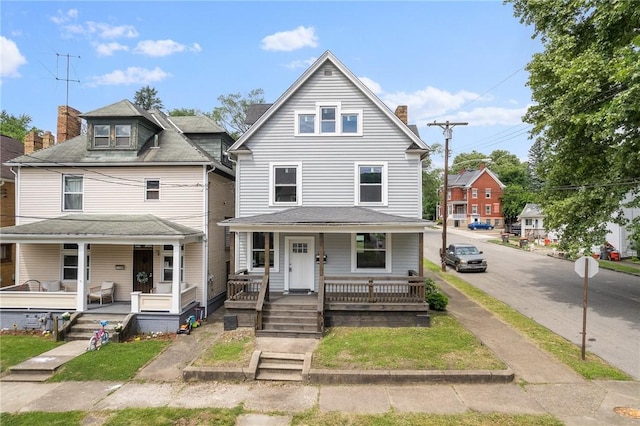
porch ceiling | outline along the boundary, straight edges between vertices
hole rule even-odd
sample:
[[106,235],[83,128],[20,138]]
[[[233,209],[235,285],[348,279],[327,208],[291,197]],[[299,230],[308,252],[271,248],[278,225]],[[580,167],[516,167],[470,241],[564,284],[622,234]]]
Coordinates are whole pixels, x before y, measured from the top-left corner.
[[8,227],[0,228],[0,236],[3,242],[32,242],[57,243],[75,241],[97,242],[117,244],[129,243],[136,244],[171,242],[194,242],[204,237],[204,233],[199,231],[153,215],[83,214],[69,214],[62,217],[47,219],[32,223]]
[[278,212],[247,217],[228,219],[219,223],[220,226],[229,226],[231,231],[277,231],[345,233],[366,231],[408,233],[422,232],[431,223],[420,219],[382,213],[368,208],[358,207],[296,207]]

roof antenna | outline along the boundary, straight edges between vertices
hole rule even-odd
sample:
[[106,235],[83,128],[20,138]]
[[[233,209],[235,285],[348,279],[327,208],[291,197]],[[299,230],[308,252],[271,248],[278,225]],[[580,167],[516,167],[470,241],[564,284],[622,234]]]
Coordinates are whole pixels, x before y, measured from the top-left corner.
[[[66,82],[66,97],[65,104],[66,108],[65,115],[65,132],[68,128],[69,110],[68,112],[69,104],[69,82],[75,82],[80,83],[80,80],[73,80],[69,78],[70,58],[75,58],[80,59],[80,56],[73,56],[69,54],[63,55],[56,52],[57,59],[56,64],[56,80]],[[60,78],[57,76],[58,72],[58,59],[61,57],[66,57],[66,78]],[[67,138],[69,134],[65,134],[65,141]],[[58,143],[58,141],[55,142]]]

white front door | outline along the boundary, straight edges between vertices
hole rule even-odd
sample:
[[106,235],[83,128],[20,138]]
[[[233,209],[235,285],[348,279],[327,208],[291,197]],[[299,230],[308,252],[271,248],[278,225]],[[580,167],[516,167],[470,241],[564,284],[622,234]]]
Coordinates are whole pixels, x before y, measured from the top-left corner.
[[314,291],[315,259],[314,237],[285,237],[286,245],[287,249],[285,263],[288,267],[288,272],[285,276],[285,291],[292,291],[301,290]]

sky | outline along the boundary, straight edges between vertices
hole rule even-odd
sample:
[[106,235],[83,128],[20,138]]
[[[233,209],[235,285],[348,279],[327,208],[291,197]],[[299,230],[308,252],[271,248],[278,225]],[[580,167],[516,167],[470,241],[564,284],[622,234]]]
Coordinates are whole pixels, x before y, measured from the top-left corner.
[[[528,133],[532,126],[522,122],[522,117],[532,102],[525,68],[534,53],[542,51],[541,42],[532,38],[533,30],[513,16],[512,6],[498,1],[263,1],[259,2],[239,1],[1,1],[0,6],[0,102],[2,110],[16,116],[27,113],[32,119],[31,126],[56,133],[57,106],[67,104],[85,113],[125,99],[133,100],[137,90],[147,85],[156,89],[166,111],[182,107],[208,112],[220,104],[217,97],[237,92],[244,96],[254,89],[263,89],[265,102],[273,102],[324,52],[329,50],[392,110],[398,105],[407,105],[410,124],[417,124],[421,138],[429,145],[445,143],[442,128],[426,124],[436,122],[468,122],[466,126],[455,126],[450,143],[451,158],[475,150],[488,155],[494,150],[505,150],[525,161],[532,142]],[[433,166],[442,167],[443,155],[432,155]]]

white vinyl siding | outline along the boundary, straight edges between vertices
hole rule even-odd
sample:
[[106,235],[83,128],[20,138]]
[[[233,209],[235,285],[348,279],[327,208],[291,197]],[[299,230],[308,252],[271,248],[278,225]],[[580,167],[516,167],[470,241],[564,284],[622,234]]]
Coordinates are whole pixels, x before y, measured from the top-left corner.
[[[270,206],[269,168],[272,163],[300,162],[303,166],[301,180],[303,188],[302,206],[355,206],[354,195],[357,183],[354,171],[355,162],[366,164],[387,163],[388,195],[386,206],[371,206],[386,213],[410,217],[421,217],[421,176],[420,161],[417,155],[407,155],[405,151],[410,145],[408,137],[361,92],[355,89],[341,73],[334,71],[332,76],[326,77],[320,69],[260,128],[253,135],[246,146],[253,153],[238,158],[236,189],[238,196],[236,217],[245,217],[278,211],[278,206]],[[294,135],[294,131],[297,127],[296,112],[315,111],[316,103],[323,103],[323,98],[328,103],[339,98],[342,110],[362,110],[362,136],[357,138],[341,136],[320,137],[316,136]]]
[[[83,172],[83,201],[82,212],[86,214],[152,214],[199,230],[203,229],[202,211],[203,207],[202,166],[172,167],[109,167],[99,168],[95,174],[87,167]],[[63,192],[60,187],[61,183],[60,175],[70,174],[75,170],[71,168],[60,168],[55,170],[40,168],[20,168],[20,191],[18,225],[29,223],[39,220],[34,218],[62,216]],[[153,203],[145,203],[145,179],[162,176],[162,201]]]

